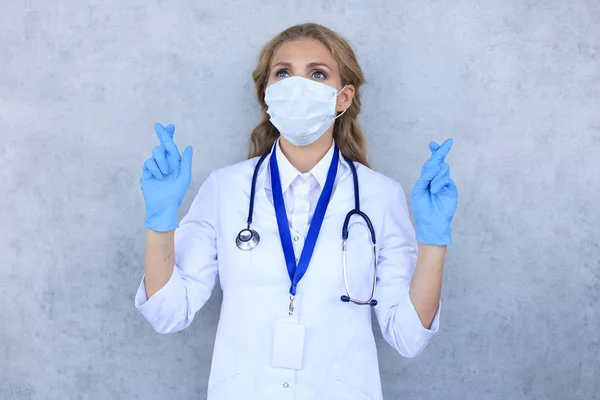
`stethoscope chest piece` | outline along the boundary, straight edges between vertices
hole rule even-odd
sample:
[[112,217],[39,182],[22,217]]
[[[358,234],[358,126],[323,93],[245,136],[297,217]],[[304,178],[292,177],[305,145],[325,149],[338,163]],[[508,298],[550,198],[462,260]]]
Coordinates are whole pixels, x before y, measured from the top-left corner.
[[260,235],[254,230],[249,228],[245,228],[239,232],[236,238],[236,244],[239,249],[244,250],[252,250],[257,246],[260,241]]

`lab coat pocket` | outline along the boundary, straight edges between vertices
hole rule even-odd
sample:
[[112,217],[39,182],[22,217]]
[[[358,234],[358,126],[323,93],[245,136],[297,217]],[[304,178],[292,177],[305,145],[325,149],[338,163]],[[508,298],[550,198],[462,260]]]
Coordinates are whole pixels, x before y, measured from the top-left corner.
[[246,373],[241,371],[216,384],[215,386],[208,390],[207,397],[208,400],[254,400],[254,388],[251,376]]
[[359,388],[339,378],[338,378],[336,382],[336,396],[330,399],[331,400],[374,400],[371,396]]
[[344,399],[366,400],[381,399],[380,388],[378,384],[380,380],[378,366],[376,345],[370,327],[364,327],[365,330],[358,330],[347,339],[346,347],[342,353],[338,355],[334,368],[335,374],[333,375],[335,380],[332,386],[335,388],[335,396],[330,396],[331,400]]
[[244,383],[247,378],[239,366],[236,354],[231,347],[224,343],[219,343],[215,348],[211,368],[211,372],[208,385],[208,398],[214,400],[224,399],[243,398],[239,397],[239,393],[247,391],[248,385]]
[[240,374],[239,372],[232,376],[231,376],[220,382],[208,390],[208,398],[212,400],[224,399],[227,400],[234,398],[234,396],[244,389],[239,387],[240,385],[236,383],[236,379]]

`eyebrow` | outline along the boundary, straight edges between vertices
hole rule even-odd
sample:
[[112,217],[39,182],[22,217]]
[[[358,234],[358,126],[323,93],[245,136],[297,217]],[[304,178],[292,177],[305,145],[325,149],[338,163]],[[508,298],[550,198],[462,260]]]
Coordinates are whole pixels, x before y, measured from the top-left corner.
[[308,66],[310,68],[321,67],[325,67],[330,70],[332,70],[326,63],[322,62],[311,62],[313,63],[309,63]]
[[[306,65],[309,68],[322,67],[326,67],[329,71],[333,70],[326,63],[322,62],[312,62]],[[292,66],[291,62],[281,61],[271,66],[271,70],[272,69],[278,66],[289,68],[293,67]]]

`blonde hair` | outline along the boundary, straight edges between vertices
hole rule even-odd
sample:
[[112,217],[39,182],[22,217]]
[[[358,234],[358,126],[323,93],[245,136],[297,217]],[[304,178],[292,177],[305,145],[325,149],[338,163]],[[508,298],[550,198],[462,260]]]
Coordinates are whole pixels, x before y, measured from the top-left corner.
[[269,151],[280,134],[270,121],[264,99],[265,90],[268,80],[270,64],[277,49],[284,43],[306,38],[318,41],[328,48],[338,64],[341,78],[342,85],[353,84],[356,89],[352,103],[345,113],[336,119],[334,127],[334,138],[342,154],[354,161],[356,161],[368,166],[365,136],[357,120],[361,107],[359,88],[364,82],[364,77],[354,52],[347,41],[335,32],[321,25],[312,23],[308,23],[290,27],[277,35],[266,44],[259,54],[258,64],[253,72],[253,76],[258,100],[261,105],[263,114],[262,121],[255,127],[250,136],[249,153],[250,158],[259,156]]

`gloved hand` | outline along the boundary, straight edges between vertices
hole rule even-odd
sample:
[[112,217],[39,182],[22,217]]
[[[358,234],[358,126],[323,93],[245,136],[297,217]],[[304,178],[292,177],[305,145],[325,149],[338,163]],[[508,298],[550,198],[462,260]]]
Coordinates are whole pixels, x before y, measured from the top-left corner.
[[157,122],[154,127],[161,145],[154,148],[151,157],[145,161],[140,182],[146,206],[146,212],[145,227],[158,232],[168,232],[178,227],[178,209],[191,182],[192,149],[189,145],[181,155],[173,140],[175,128],[172,124],[164,127]]
[[423,165],[421,176],[414,186],[411,197],[412,209],[416,221],[417,241],[424,244],[441,245],[451,245],[451,232],[450,223],[456,210],[458,197],[457,187],[450,177],[449,165],[444,161],[453,144],[452,139],[448,139],[441,146],[434,142],[430,142],[431,158]]

